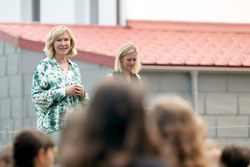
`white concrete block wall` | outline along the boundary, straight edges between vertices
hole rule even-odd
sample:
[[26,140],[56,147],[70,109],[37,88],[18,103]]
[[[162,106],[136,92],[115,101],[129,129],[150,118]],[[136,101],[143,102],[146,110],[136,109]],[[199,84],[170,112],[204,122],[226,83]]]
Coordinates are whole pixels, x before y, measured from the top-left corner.
[[81,70],[82,78],[82,83],[84,86],[84,87],[89,93],[93,91],[93,90],[97,85],[98,83],[103,82],[105,75],[103,71],[100,70],[102,69],[98,69],[94,70]]
[[190,91],[190,78],[188,73],[162,73],[159,77],[159,83],[160,91],[164,91],[163,92],[167,91],[167,92],[171,91],[171,92],[175,91],[182,92],[186,92]]
[[242,93],[240,94],[239,95],[239,114],[242,115],[249,115],[250,113],[250,93]]
[[4,44],[5,44],[4,40],[0,39],[0,56],[3,56],[4,52]]
[[207,128],[207,137],[210,138],[214,138],[216,137],[216,133],[217,133],[215,128],[213,128],[217,126],[217,124],[216,117],[214,116],[205,116],[207,117],[203,117],[204,122]]
[[20,130],[23,125],[23,120],[19,118],[15,118],[13,119],[14,121],[14,128],[12,128],[16,131]]
[[23,81],[22,75],[17,75],[13,76],[10,76],[9,79],[9,88],[10,96],[13,97],[21,97],[23,94],[23,84],[22,79]]
[[14,130],[13,126],[14,128],[13,124],[14,126],[14,120],[10,118],[6,119],[1,120],[2,123],[2,127],[4,131],[6,128],[10,131],[13,131]]
[[237,94],[233,93],[207,93],[206,96],[206,114],[209,115],[214,115],[212,114],[219,115],[227,115],[231,114],[236,115],[238,112],[238,105]]
[[198,91],[201,92],[226,92],[226,90],[227,76],[224,74],[200,74],[198,77]]
[[206,105],[205,100],[206,100],[205,95],[204,93],[199,93],[198,96],[198,114],[201,115],[205,114],[205,105],[206,107],[205,103]]
[[17,50],[17,46],[14,45],[8,42],[5,42],[4,45],[4,54],[8,56],[8,55],[12,54],[11,55],[15,54]]
[[249,74],[233,74],[228,76],[228,92],[244,92],[242,93],[250,92],[250,79]]
[[9,86],[9,78],[7,77],[0,77],[0,87],[1,89],[0,94],[0,98],[7,98],[9,94],[9,88],[8,90]]
[[1,120],[4,119],[10,119],[11,117],[11,99],[9,98],[1,98],[0,103],[0,107],[1,111],[0,112],[0,116]]
[[6,74],[6,66],[7,68],[6,63],[6,57],[1,56],[3,57],[1,57],[0,55],[0,77],[7,75]]
[[21,70],[23,74],[32,74],[32,76],[35,69],[39,62],[45,58],[46,58],[46,57],[43,52],[38,52],[30,50],[24,49],[22,49],[22,54],[21,59],[22,61],[21,66]]
[[250,147],[250,144],[249,139],[228,139],[227,143],[228,141],[228,144],[235,144],[236,143],[238,145],[243,146]]
[[7,58],[7,72],[8,76],[13,75],[17,75],[19,70],[19,63],[20,55],[16,54],[10,54],[12,55],[8,55]]
[[23,115],[23,108],[24,104],[23,97],[19,96],[21,97],[13,97],[12,100],[11,104],[12,112],[11,114],[12,118],[17,118],[22,119]]
[[25,97],[25,100],[27,104],[27,110],[26,108],[27,113],[27,117],[32,118],[36,118],[35,106],[30,97],[29,95],[26,99]]
[[[244,126],[248,126],[248,117],[242,116],[226,116],[222,115],[224,116],[218,116],[217,119],[217,126],[222,127],[231,127]],[[248,138],[249,136],[248,132],[248,128],[221,128],[217,130],[218,136],[220,138],[226,137],[229,138]]]
[[33,74],[25,74],[23,75],[24,81],[24,86],[23,84],[24,88],[24,96],[26,96],[30,98],[31,100],[31,90],[32,86]]
[[140,73],[142,80],[143,83],[146,84],[147,88],[148,86],[149,91],[154,92],[160,92],[160,78],[158,73],[149,72],[145,73],[147,72],[143,72],[141,73]]

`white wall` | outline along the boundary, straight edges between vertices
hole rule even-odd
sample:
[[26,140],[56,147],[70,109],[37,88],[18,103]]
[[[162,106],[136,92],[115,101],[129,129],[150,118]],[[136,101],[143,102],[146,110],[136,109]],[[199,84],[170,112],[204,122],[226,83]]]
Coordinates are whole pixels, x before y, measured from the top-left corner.
[[0,0],[0,21],[5,21],[16,22],[25,21],[25,22],[33,20],[32,19],[32,10],[31,5],[32,0]]
[[116,8],[117,4],[116,6],[116,0],[99,0],[99,12],[98,19],[99,19],[98,21],[100,25],[116,25],[117,19],[116,10],[117,12]]
[[40,16],[41,22],[46,23],[67,23],[71,24],[74,23],[74,13],[75,9],[74,0],[41,0],[40,3],[41,11]]
[[75,23],[78,24],[90,24],[90,1],[92,0],[75,0]]
[[73,24],[89,24],[90,22],[90,0],[42,0],[40,1],[41,5],[41,22],[46,23],[54,23]]
[[192,21],[215,22],[225,22],[246,23],[250,23],[250,11],[249,13],[250,1],[248,0],[127,0],[127,18],[130,19],[164,20],[177,21]]

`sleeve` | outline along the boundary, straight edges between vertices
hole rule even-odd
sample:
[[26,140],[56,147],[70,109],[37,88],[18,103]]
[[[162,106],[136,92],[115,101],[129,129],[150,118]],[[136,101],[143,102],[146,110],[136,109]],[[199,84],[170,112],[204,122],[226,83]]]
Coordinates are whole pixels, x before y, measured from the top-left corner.
[[56,101],[63,99],[65,96],[65,88],[61,88],[57,89],[49,88],[48,81],[44,68],[42,65],[38,65],[34,72],[33,76],[32,89],[31,93],[32,99],[32,100],[34,103],[42,108],[46,108],[45,109],[49,107]]
[[84,106],[85,106],[89,103],[90,99],[88,94],[85,90],[84,97],[81,101],[81,105]]

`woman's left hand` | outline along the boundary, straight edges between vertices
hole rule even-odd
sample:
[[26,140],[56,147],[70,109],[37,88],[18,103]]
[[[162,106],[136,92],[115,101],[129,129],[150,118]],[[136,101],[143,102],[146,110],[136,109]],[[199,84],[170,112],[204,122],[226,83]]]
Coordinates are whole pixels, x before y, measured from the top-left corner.
[[83,86],[76,83],[74,87],[75,87],[75,91],[76,95],[78,95],[82,97],[83,98],[84,98],[85,92],[84,87]]

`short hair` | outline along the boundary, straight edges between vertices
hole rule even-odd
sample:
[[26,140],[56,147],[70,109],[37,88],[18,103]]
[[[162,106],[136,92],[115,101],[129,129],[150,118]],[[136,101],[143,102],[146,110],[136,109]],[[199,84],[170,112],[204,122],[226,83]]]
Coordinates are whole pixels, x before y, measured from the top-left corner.
[[120,60],[120,58],[125,56],[130,53],[136,52],[137,54],[137,58],[136,63],[133,69],[132,70],[133,73],[138,73],[140,71],[141,67],[141,63],[138,55],[139,51],[138,49],[133,43],[129,42],[127,43],[126,43],[120,47],[116,55],[114,69],[116,71],[122,72]]
[[13,143],[13,152],[14,166],[17,167],[34,167],[34,158],[38,155],[40,148],[44,148],[46,152],[49,148],[53,148],[54,146],[52,140],[49,135],[41,131],[31,128],[26,128],[22,130],[15,136]]
[[75,46],[76,44],[76,39],[71,30],[65,26],[61,25],[60,25],[55,27],[47,34],[45,46],[43,50],[48,57],[51,58],[53,57],[55,53],[54,46],[53,47],[56,37],[59,35],[64,34],[62,33],[67,32],[69,36],[70,40],[70,43],[71,47],[69,51],[68,56],[74,57],[77,53]]
[[250,149],[246,146],[242,146],[228,145],[223,148],[221,156],[221,160],[220,158],[222,165],[224,165],[226,167],[236,167],[234,166],[241,167],[247,167],[249,165],[250,161]]

